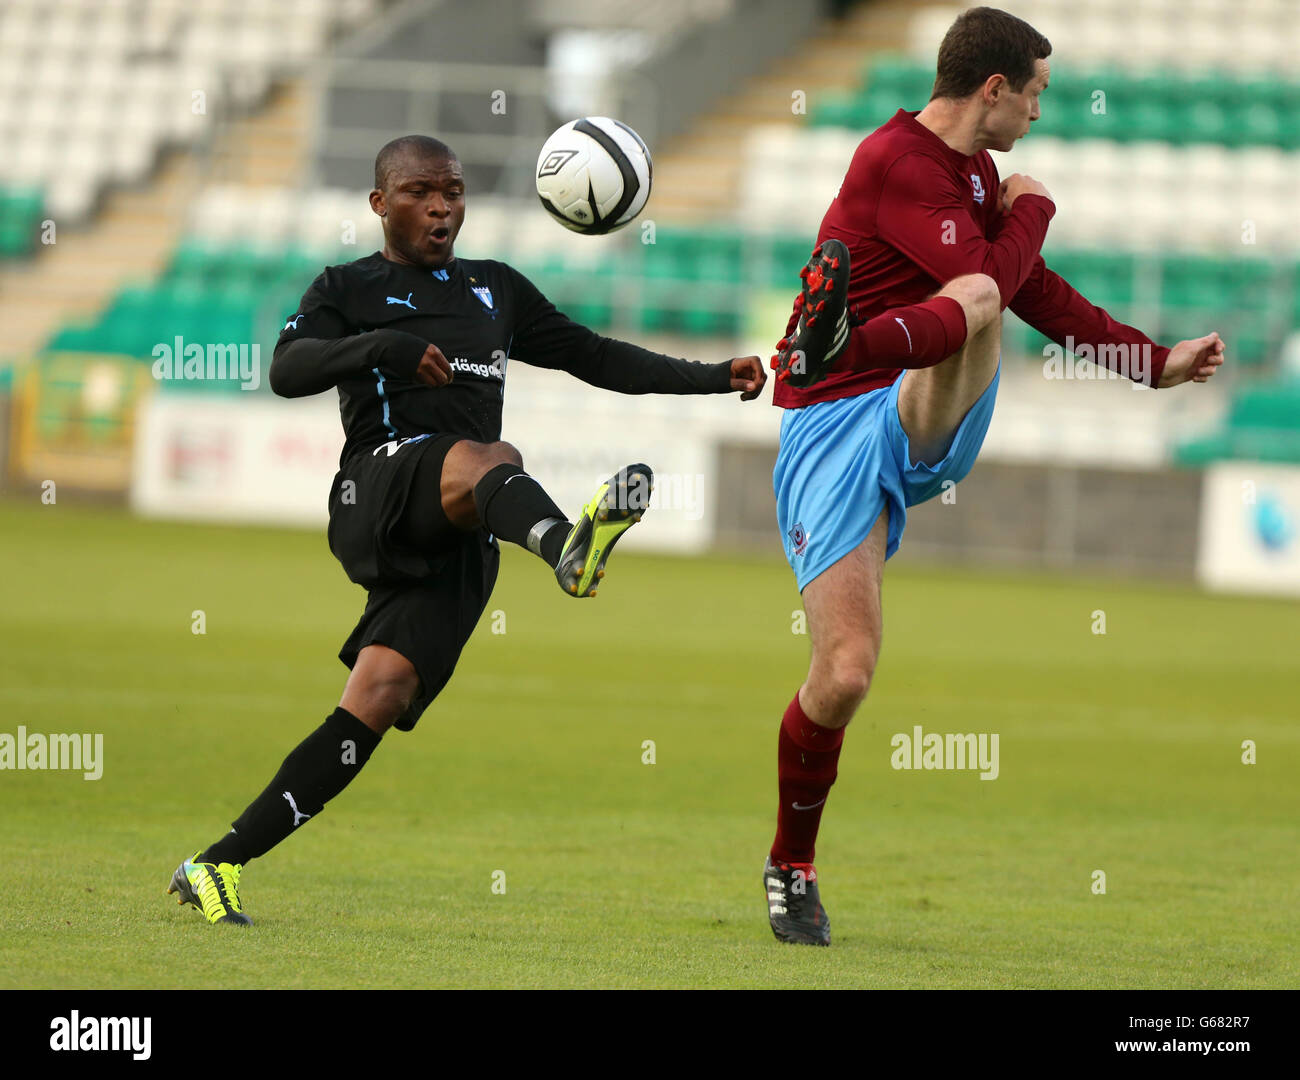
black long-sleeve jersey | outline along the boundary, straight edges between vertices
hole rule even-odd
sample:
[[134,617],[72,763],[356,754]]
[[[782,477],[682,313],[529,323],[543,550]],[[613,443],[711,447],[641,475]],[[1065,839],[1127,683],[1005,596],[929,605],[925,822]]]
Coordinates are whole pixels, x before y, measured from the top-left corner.
[[[500,439],[505,378],[509,358],[540,367],[565,370],[591,385],[625,393],[701,394],[730,392],[730,363],[696,364],[599,335],[561,314],[525,276],[501,261],[456,259],[438,271],[392,262],[378,252],[353,262],[329,267],[313,282],[281,332],[269,374],[271,389],[285,397],[306,396],[337,386],[346,441],[340,462],[390,441],[426,434],[459,434],[476,441],[491,442]],[[438,389],[414,380],[427,343],[437,344],[455,372],[451,383]]]

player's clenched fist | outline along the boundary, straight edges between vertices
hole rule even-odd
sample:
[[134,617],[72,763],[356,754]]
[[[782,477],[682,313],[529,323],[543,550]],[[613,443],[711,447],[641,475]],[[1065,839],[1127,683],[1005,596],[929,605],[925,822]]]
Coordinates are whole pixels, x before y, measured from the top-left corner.
[[741,358],[733,358],[730,362],[730,385],[732,391],[741,391],[741,401],[749,401],[758,397],[766,381],[766,374],[759,356],[750,356]]
[[449,362],[437,346],[431,343],[428,344],[415,372],[415,380],[435,388],[445,386],[453,380],[454,373]]
[[1005,213],[1010,211],[1015,200],[1020,194],[1035,194],[1051,199],[1050,193],[1044,185],[1027,174],[1013,174],[1002,181],[999,188],[999,200],[1002,211]]

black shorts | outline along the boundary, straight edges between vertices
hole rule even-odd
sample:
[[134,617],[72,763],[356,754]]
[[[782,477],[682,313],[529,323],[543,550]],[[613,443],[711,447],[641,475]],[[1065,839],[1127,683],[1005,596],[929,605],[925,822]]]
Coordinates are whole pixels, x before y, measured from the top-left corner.
[[499,567],[499,547],[484,528],[466,532],[450,525],[441,509],[440,475],[446,452],[463,436],[430,436],[379,447],[375,452],[352,455],[337,474],[330,495],[329,545],[351,579],[369,591],[362,617],[339,652],[340,661],[352,669],[361,650],[371,644],[383,644],[409,659],[422,683],[409,710],[394,726],[409,731],[445,685],[491,596]]

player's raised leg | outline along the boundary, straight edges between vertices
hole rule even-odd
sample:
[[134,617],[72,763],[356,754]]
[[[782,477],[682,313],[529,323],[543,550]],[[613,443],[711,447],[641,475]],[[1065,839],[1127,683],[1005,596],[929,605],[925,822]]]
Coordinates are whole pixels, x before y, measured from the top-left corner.
[[468,530],[481,524],[500,538],[527,548],[552,567],[563,590],[574,596],[594,596],[611,551],[624,532],[639,520],[647,507],[653,484],[653,472],[644,464],[630,464],[602,484],[572,524],[537,481],[524,470],[519,452],[508,443],[483,444],[464,439],[449,449],[441,471],[442,510],[455,527]]
[[991,383],[998,370],[1001,352],[1000,298],[992,279],[982,275],[971,275],[950,281],[938,294],[950,296],[962,304],[971,328],[961,349],[938,364],[904,371],[898,397],[899,418],[908,439],[912,465],[921,462],[931,466],[943,460],[962,421]]
[[932,296],[919,303],[892,308],[871,319],[858,319],[849,312],[850,254],[844,243],[831,239],[818,245],[808,265],[800,272],[803,283],[792,317],[793,327],[779,343],[771,364],[778,380],[797,387],[808,387],[824,379],[843,354],[848,353],[840,367],[845,371],[895,367],[922,368],[934,365],[959,352],[972,337],[1000,315],[1001,300],[996,281],[984,274],[965,275],[952,280]]
[[776,834],[763,875],[774,936],[787,943],[830,945],[829,920],[821,903],[814,862],[815,844],[823,810],[837,774],[837,765],[845,729],[868,692],[880,650],[882,630],[881,587],[888,537],[889,512],[884,510],[863,542],[810,582],[802,591],[813,653],[807,678],[783,715],[778,744],[779,803]]
[[584,507],[576,523],[566,537],[555,570],[557,581],[566,592],[575,596],[596,596],[596,584],[605,576],[606,562],[615,544],[630,527],[642,519],[653,485],[653,473],[645,464],[631,464],[602,484]]

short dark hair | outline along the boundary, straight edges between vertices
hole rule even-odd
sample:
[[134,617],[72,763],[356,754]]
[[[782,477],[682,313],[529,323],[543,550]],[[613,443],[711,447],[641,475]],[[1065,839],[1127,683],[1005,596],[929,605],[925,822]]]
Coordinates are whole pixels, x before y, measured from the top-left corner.
[[946,33],[938,53],[936,80],[931,98],[963,99],[978,91],[993,74],[1003,74],[1013,92],[1020,92],[1035,72],[1035,60],[1047,58],[1053,49],[1048,39],[1023,20],[1006,12],[988,7],[975,7],[961,14]]
[[375,159],[375,188],[386,191],[388,181],[398,162],[409,154],[418,160],[437,159],[458,160],[457,156],[448,145],[437,139],[422,135],[408,135],[390,141],[381,148]]

